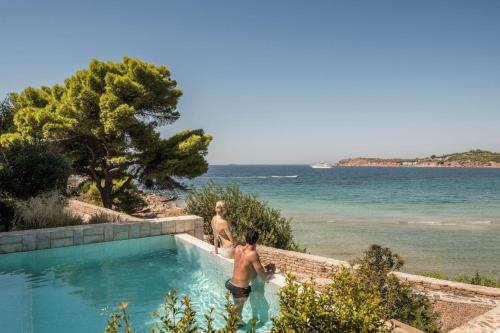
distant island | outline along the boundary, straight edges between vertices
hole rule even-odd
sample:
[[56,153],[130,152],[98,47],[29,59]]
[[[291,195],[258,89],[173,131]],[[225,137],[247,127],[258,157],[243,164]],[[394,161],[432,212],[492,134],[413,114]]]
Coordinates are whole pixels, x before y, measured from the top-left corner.
[[429,157],[422,158],[406,159],[366,158],[362,157],[345,159],[338,162],[336,166],[357,166],[380,167],[436,167],[459,168],[500,168],[500,153],[480,150],[472,150],[468,152],[448,154],[439,156],[433,155]]

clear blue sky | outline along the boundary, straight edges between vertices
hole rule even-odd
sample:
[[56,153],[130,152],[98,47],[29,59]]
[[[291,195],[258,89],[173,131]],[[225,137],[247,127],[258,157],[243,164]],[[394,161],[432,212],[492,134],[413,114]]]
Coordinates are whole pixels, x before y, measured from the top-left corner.
[[208,156],[210,163],[304,163],[335,160],[353,156],[414,157],[480,148],[500,151],[500,1],[400,1],[185,1],[40,1],[0,0],[0,97],[28,86],[48,85],[61,82],[78,69],[86,67],[90,59],[120,60],[125,54],[168,67],[184,92],[180,105],[181,119],[174,125],[161,130],[166,136],[182,128],[203,128],[215,137]]

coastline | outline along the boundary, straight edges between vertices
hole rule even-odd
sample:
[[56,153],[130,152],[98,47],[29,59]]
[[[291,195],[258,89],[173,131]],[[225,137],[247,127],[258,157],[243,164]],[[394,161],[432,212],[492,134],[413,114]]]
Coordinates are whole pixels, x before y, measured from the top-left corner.
[[439,156],[433,155],[429,157],[417,158],[380,158],[360,157],[348,158],[340,161],[335,165],[340,166],[347,166],[386,167],[417,167],[440,168],[500,168],[500,153],[482,150],[477,149],[466,152],[448,154]]
[[382,162],[373,162],[361,159],[351,159],[338,162],[335,166],[340,167],[386,167],[409,168],[452,168],[475,169],[500,169],[500,162],[489,162],[485,164],[484,163],[474,162],[461,163],[457,162],[446,162],[442,163],[438,162],[394,162],[390,161]]

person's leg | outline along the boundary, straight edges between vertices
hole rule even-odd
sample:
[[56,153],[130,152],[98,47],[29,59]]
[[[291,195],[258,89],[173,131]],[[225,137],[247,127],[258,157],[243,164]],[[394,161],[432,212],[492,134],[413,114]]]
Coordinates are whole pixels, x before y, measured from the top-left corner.
[[233,297],[234,303],[234,307],[238,314],[241,321],[242,316],[242,312],[244,305],[248,298],[249,297]]

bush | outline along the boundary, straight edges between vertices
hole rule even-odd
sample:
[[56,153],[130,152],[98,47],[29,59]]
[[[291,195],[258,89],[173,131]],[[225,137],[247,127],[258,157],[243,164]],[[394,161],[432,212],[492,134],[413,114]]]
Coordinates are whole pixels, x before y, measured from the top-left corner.
[[401,281],[395,276],[390,273],[401,268],[405,264],[400,256],[393,253],[389,248],[385,248],[378,245],[371,245],[369,250],[365,251],[363,258],[358,258],[352,262],[356,267],[356,276],[366,291],[379,295],[383,301],[384,312],[383,316],[386,320],[391,319],[395,319],[426,332],[433,333],[441,332],[437,313],[433,310],[432,305],[426,296],[415,293],[407,283]]
[[[180,301],[177,295],[177,291],[171,292],[166,292],[165,302],[159,309],[152,314],[153,318],[158,319],[151,331],[153,333],[237,333],[238,329],[239,316],[230,300],[228,292],[226,295],[225,312],[223,316],[225,320],[225,327],[218,329],[213,328],[213,313],[214,309],[210,308],[209,312],[204,315],[207,328],[200,328],[195,318],[196,314],[192,307],[190,299],[186,294]],[[103,333],[117,333],[121,331],[125,333],[133,333],[134,331],[130,323],[130,318],[127,314],[126,310],[129,303],[123,302],[119,308],[120,312],[112,314]],[[252,328],[246,333],[255,333],[255,321],[252,321]]]
[[3,227],[3,231],[8,231],[11,229],[13,218],[14,220],[15,213],[16,201],[14,198],[7,196],[0,196],[0,230],[1,232]]
[[207,184],[200,190],[194,190],[188,193],[186,200],[186,213],[201,216],[204,220],[204,230],[205,234],[212,236],[211,220],[214,215],[214,211],[215,203],[219,200],[225,200],[227,209],[227,218],[232,224],[235,238],[243,239],[244,230],[249,227],[255,227],[260,233],[259,243],[265,245],[288,250],[301,250],[294,240],[293,237],[289,219],[282,217],[280,211],[269,207],[267,203],[259,201],[255,195],[244,193],[240,191],[239,187],[235,185],[224,187],[212,184]]
[[71,172],[70,161],[54,147],[48,143],[36,142],[38,143],[16,142],[6,148],[0,148],[0,192],[5,192],[15,197],[26,199],[40,194],[45,192],[54,190],[65,191],[68,178]]
[[[140,194],[135,184],[131,182],[118,194],[114,197],[113,202],[113,209],[127,213],[133,213],[138,211],[147,206],[147,204]],[[96,205],[103,206],[102,198],[98,189],[94,181],[88,181],[83,185],[81,187],[81,192],[89,197],[91,203]],[[124,180],[119,180],[121,181],[116,182],[115,187],[119,187],[123,184]]]
[[17,230],[34,229],[55,227],[77,225],[84,223],[81,218],[73,214],[66,206],[66,199],[55,192],[49,192],[51,193],[42,194],[38,196],[16,204],[15,209],[15,214],[13,228]]
[[93,214],[87,222],[87,224],[95,224],[110,223],[114,223],[121,222],[122,220],[119,216],[110,214],[103,212],[98,212],[94,214]]
[[385,332],[390,332],[391,328],[387,327],[382,319],[384,311],[383,301],[377,293],[372,293],[364,288],[356,278],[355,274],[349,269],[345,268],[336,273],[329,284],[324,287],[321,293],[317,292],[313,282],[299,283],[288,274],[287,279],[287,285],[279,290],[280,304],[280,315],[273,319],[274,326],[271,332],[276,333],[288,332],[292,333],[337,332],[353,333],[362,332],[366,333]]

